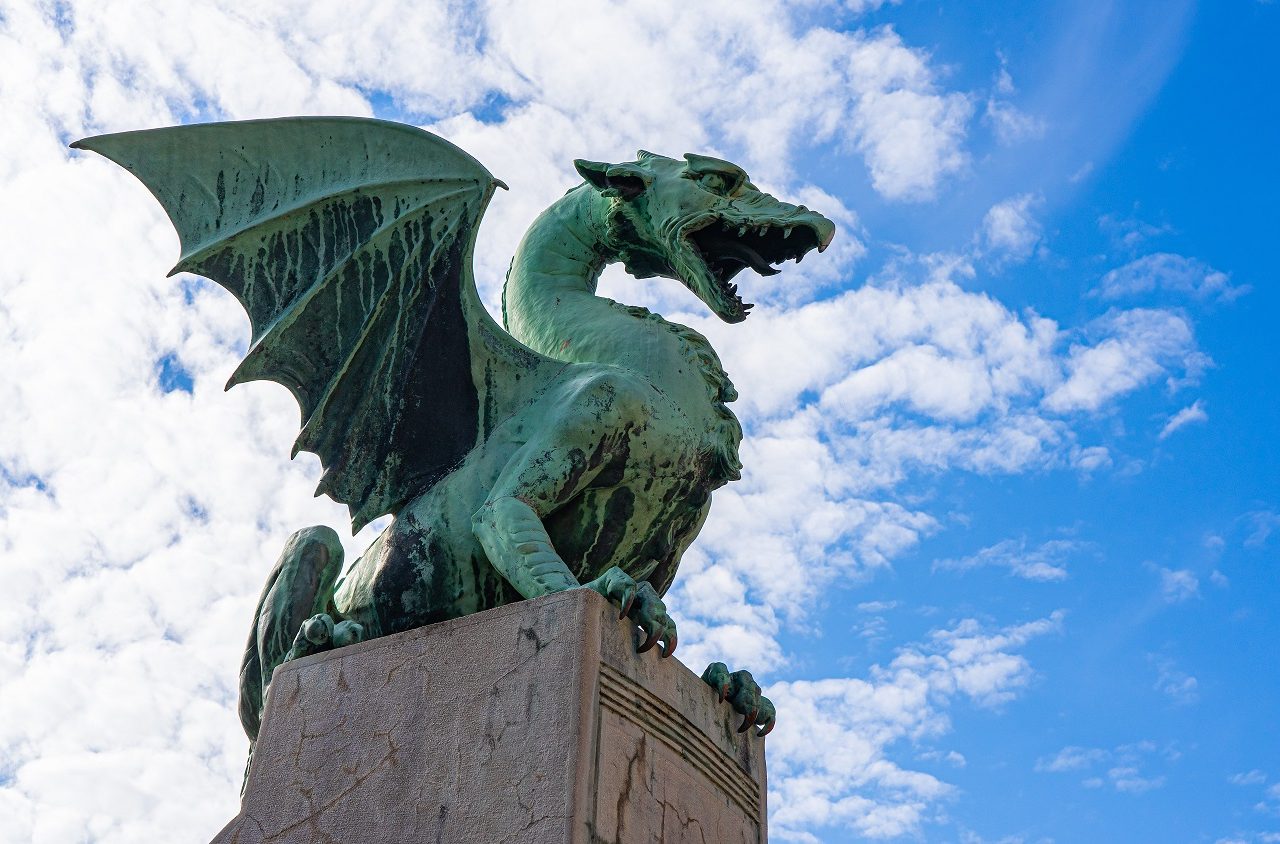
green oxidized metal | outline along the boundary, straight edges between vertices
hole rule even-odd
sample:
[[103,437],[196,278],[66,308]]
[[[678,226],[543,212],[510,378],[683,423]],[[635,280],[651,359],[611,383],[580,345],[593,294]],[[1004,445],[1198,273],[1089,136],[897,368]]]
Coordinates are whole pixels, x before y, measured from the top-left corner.
[[[739,477],[740,426],[727,405],[737,396],[714,351],[701,334],[656,315],[594,294],[602,267],[620,260],[632,275],[677,278],[726,322],[741,322],[749,311],[731,280],[743,268],[773,275],[772,265],[828,245],[835,228],[825,217],[762,193],[730,162],[691,154],[679,160],[644,152],[628,163],[574,162],[585,181],[537,217],[515,253],[503,293],[504,332],[479,303],[471,259],[478,223],[499,182],[469,155],[440,138],[407,125],[356,118],[289,118],[186,126],[99,136],[72,145],[100,153],[133,172],[161,202],[182,239],[179,270],[209,277],[236,295],[252,321],[252,345],[227,385],[266,378],[287,386],[301,405],[303,425],[293,449],[317,453],[325,470],[318,490],[349,506],[354,530],[387,513],[396,517],[361,557],[343,570],[343,549],[330,527],[307,528],[291,537],[262,593],[241,672],[240,715],[250,739],[256,738],[264,692],[275,667],[288,658],[583,585],[611,598],[644,632],[643,651],[661,640],[663,656],[676,649],[676,629],[660,600],[707,514],[713,489]],[[775,711],[748,674],[714,663],[703,676],[763,733],[772,728]]]

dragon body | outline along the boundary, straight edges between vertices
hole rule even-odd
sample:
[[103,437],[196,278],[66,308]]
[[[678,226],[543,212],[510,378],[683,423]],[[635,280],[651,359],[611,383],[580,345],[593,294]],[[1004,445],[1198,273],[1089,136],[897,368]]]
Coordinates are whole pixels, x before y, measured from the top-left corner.
[[[643,152],[631,163],[574,162],[584,181],[539,216],[518,247],[503,292],[503,329],[487,314],[476,293],[471,264],[476,226],[498,183],[476,160],[434,135],[399,124],[351,118],[290,118],[180,127],[101,136],[76,143],[126,166],[154,192],[178,230],[184,251],[176,270],[206,275],[238,296],[254,327],[250,349],[228,384],[268,378],[288,386],[304,411],[296,448],[317,452],[325,468],[319,490],[349,505],[355,530],[387,512],[395,517],[360,558],[346,566],[336,533],[326,527],[307,528],[290,538],[261,595],[242,666],[239,715],[251,740],[256,738],[265,691],[275,667],[288,658],[571,588],[591,587],[616,603],[643,632],[642,651],[661,641],[663,657],[675,650],[678,632],[661,599],[707,515],[712,491],[739,476],[740,426],[727,406],[737,394],[703,336],[650,312],[595,295],[601,269],[619,260],[632,275],[678,278],[728,323],[744,320],[749,309],[731,279],[744,268],[772,275],[774,264],[826,246],[835,230],[824,216],[763,194],[730,162],[691,154],[679,160]],[[748,673],[714,663],[703,675],[762,734],[772,728],[776,714]]]

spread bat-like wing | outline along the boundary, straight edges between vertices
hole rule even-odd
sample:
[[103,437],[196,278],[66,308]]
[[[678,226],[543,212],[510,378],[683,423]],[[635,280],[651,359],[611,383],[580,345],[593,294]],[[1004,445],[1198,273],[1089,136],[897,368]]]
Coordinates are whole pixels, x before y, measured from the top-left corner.
[[268,378],[289,388],[302,408],[302,428],[293,448],[317,453],[325,470],[318,490],[348,505],[355,529],[400,507],[454,469],[500,420],[531,399],[564,365],[525,348],[494,323],[480,303],[473,276],[472,255],[478,223],[499,182],[471,156],[437,136],[406,125],[370,119],[324,117],[213,123],[104,135],[78,141],[72,147],[96,151],[134,173],[160,201],[180,236],[182,255],[174,270],[205,275],[233,293],[248,312],[252,328],[251,346],[227,385]]

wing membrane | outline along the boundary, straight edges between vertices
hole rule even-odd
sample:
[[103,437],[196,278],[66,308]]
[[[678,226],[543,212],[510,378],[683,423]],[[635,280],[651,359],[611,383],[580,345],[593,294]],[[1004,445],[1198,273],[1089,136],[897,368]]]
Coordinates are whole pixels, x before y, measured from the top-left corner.
[[[428,488],[455,467],[488,431],[494,415],[530,396],[560,365],[520,345],[491,321],[476,296],[471,261],[477,225],[499,182],[473,158],[437,136],[400,124],[356,118],[290,118],[183,126],[99,136],[72,145],[101,153],[134,173],[160,201],[178,231],[183,253],[173,272],[188,271],[213,279],[237,297],[251,318],[251,347],[227,385],[268,378],[289,388],[302,408],[302,428],[293,448],[318,453],[326,469],[319,490],[349,505],[355,529]],[[498,396],[490,388],[497,382],[506,389]]]

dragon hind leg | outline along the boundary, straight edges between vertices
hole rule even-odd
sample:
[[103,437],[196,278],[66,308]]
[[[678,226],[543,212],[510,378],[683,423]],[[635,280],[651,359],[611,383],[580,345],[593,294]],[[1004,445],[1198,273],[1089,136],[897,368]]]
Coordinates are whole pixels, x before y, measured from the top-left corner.
[[275,668],[288,659],[359,639],[361,631],[351,622],[335,623],[332,616],[334,585],[343,564],[344,552],[336,532],[324,525],[299,530],[289,538],[262,591],[241,666],[238,710],[241,722],[251,742],[257,738],[265,694]]

